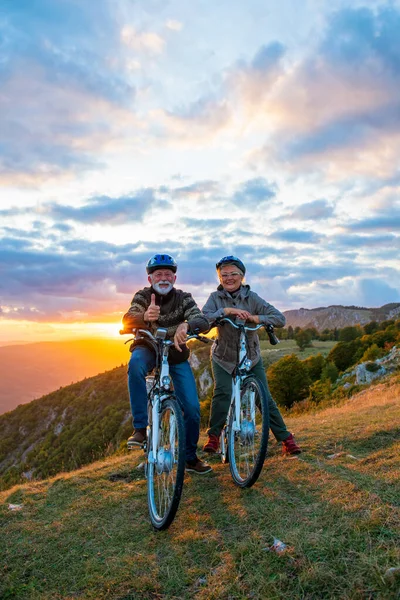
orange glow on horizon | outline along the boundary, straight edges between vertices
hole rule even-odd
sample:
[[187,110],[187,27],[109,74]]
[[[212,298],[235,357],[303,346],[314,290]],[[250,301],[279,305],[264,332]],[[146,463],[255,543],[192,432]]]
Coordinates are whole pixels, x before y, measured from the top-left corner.
[[121,328],[121,324],[120,320],[113,322],[89,322],[55,323],[53,322],[45,323],[2,319],[0,322],[0,345],[3,346],[8,344],[71,340],[90,338],[98,338],[115,339],[120,338],[119,331]]

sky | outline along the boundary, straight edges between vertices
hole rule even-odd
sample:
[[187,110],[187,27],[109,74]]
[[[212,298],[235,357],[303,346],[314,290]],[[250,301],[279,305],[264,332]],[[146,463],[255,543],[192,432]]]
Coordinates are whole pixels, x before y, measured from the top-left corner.
[[172,254],[179,264],[176,286],[192,293],[200,308],[217,285],[215,263],[224,255],[237,254],[247,266],[247,284],[278,309],[312,308],[336,304],[375,307],[400,300],[400,92],[400,1],[385,2],[346,0],[191,0],[2,0],[0,7],[0,342],[51,340],[77,336],[115,334],[135,291],[147,285],[145,263],[156,252]]

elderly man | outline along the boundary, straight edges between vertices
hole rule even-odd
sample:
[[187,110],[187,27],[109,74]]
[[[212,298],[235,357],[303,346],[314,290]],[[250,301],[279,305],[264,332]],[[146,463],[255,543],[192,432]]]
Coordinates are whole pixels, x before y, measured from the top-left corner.
[[[176,395],[183,409],[186,435],[186,470],[200,474],[208,473],[212,470],[210,466],[198,459],[196,454],[200,423],[200,409],[195,380],[188,360],[190,352],[185,342],[187,334],[203,332],[209,330],[209,324],[197,306],[191,294],[175,288],[177,264],[169,254],[156,254],[148,261],[146,269],[150,286],[136,292],[129,309],[123,318],[123,328],[148,328],[153,334],[159,326],[167,329],[167,338],[175,340],[169,352],[170,371]],[[154,355],[150,349],[144,346],[138,346],[133,349],[128,368],[128,385],[134,428],[134,432],[128,440],[128,447],[142,446],[146,438],[147,416],[147,398],[145,376],[155,365]]]

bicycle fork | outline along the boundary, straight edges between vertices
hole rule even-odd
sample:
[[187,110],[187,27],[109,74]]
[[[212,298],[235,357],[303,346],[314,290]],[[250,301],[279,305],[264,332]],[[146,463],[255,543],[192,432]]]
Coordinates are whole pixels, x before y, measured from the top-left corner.
[[[164,472],[170,472],[175,461],[174,451],[176,440],[176,421],[172,411],[169,416],[169,448],[166,448],[166,440],[163,440],[163,446],[159,448],[160,422],[160,418],[163,402],[168,395],[158,392],[154,394],[152,406],[152,425],[151,446],[147,462],[156,464],[156,468],[159,473]],[[166,390],[170,388],[170,383],[169,366],[167,358],[167,353],[164,353],[162,360],[159,385]]]

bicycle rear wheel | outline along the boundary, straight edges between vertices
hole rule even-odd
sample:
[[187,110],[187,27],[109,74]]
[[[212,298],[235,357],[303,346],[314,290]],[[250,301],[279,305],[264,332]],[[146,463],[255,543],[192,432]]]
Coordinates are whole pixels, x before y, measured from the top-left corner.
[[[172,522],[178,509],[183,487],[185,463],[185,435],[182,411],[176,399],[172,397],[162,402],[159,418],[158,440],[156,454],[154,461],[148,460],[148,506],[152,525],[159,530],[166,529]],[[148,452],[152,450],[152,441],[150,436]]]
[[265,458],[268,444],[269,424],[269,415],[267,395],[260,381],[255,376],[248,376],[243,381],[240,392],[240,423],[235,424],[235,410],[231,411],[229,426],[228,453],[230,470],[234,482],[241,487],[250,487],[258,480]]

